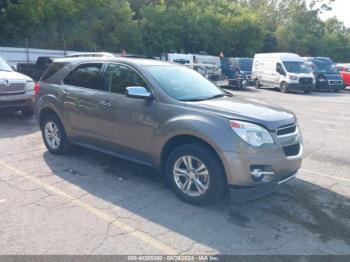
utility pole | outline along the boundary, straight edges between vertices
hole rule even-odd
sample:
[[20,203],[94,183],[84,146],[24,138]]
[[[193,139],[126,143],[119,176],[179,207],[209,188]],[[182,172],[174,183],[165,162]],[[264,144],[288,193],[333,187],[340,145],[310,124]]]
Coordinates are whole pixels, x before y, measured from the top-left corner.
[[29,50],[29,44],[28,37],[25,38],[26,46],[26,48],[27,60],[28,65],[30,63]]

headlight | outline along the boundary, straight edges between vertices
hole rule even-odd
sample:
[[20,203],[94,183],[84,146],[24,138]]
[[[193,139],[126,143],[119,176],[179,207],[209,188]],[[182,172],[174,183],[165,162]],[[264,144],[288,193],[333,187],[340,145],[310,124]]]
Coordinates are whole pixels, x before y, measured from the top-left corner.
[[273,144],[274,142],[271,135],[270,134],[266,129],[261,126],[252,123],[234,120],[230,120],[230,125],[234,132],[242,139],[249,144],[255,147],[258,147],[264,144]]
[[27,81],[26,84],[26,90],[29,91],[33,91],[35,86],[35,82],[33,81]]
[[322,82],[327,81],[327,79],[323,77],[319,77],[318,80],[318,81]]
[[296,76],[291,75],[290,77],[289,75],[289,79],[292,80],[298,80],[298,77]]

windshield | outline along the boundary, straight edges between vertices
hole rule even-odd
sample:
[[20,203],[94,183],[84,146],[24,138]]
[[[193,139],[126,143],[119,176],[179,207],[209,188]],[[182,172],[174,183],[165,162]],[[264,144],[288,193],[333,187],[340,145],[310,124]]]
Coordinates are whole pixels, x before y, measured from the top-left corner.
[[239,68],[242,71],[252,71],[253,59],[249,58],[240,58],[239,60],[238,58]]
[[327,74],[338,74],[339,72],[336,68],[334,64],[331,60],[325,59],[315,59],[312,61],[315,66],[318,73]]
[[1,58],[0,59],[0,71],[13,71],[11,67]]
[[166,65],[164,66],[150,66],[146,67],[149,72],[155,79],[164,91],[171,97],[177,100],[184,101],[197,101],[228,95],[204,77],[194,70],[179,66],[172,66]]
[[283,62],[284,65],[286,69],[289,73],[294,73],[298,74],[303,73],[310,73],[310,71],[304,62],[298,62],[292,61],[294,62]]

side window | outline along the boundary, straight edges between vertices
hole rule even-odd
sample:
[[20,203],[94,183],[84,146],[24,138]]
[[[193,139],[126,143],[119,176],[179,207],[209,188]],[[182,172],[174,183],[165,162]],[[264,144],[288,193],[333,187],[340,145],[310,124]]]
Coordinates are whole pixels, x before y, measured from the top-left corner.
[[77,67],[66,76],[64,80],[64,84],[70,85],[73,86],[81,87],[98,90],[103,90],[103,86],[101,84],[101,72],[102,64],[82,64]]
[[104,83],[105,89],[113,93],[122,94],[126,94],[126,88],[133,86],[141,86],[147,88],[147,84],[139,74],[134,70],[127,66],[116,64],[109,64],[104,77]]
[[285,75],[285,72],[281,64],[279,63],[277,63],[276,68],[276,72],[277,72],[282,75]]
[[45,81],[46,80],[55,74],[59,71],[64,67],[66,66],[66,63],[53,63],[53,65],[52,63],[44,73],[41,78],[41,81]]

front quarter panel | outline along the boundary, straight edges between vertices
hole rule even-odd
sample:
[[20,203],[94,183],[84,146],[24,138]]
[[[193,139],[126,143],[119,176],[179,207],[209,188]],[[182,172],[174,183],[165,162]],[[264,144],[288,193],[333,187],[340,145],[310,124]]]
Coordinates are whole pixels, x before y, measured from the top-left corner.
[[159,156],[158,163],[160,163],[160,157],[164,146],[171,138],[182,135],[187,135],[195,137],[205,141],[207,143],[219,154],[223,151],[234,152],[240,152],[245,146],[229,127],[229,123],[227,119],[219,116],[198,111],[175,105],[165,104],[160,104],[158,112],[158,127],[155,133],[155,144],[154,146],[157,156]]

